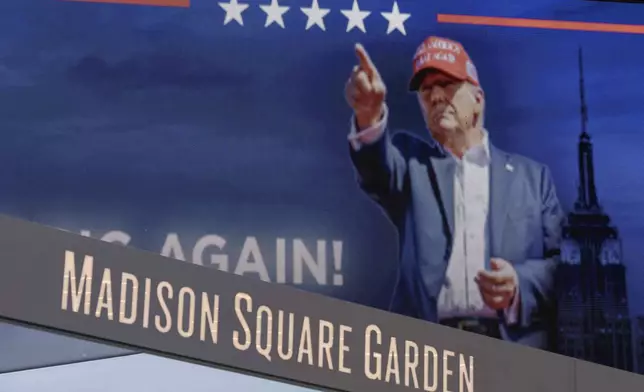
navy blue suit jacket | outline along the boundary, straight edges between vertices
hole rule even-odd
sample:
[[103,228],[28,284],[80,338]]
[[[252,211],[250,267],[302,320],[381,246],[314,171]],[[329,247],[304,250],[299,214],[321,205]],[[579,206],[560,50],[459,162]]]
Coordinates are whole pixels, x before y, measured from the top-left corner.
[[[357,172],[360,187],[382,207],[398,231],[400,260],[397,279],[389,310],[397,313],[434,322],[437,322],[437,299],[445,279],[447,264],[451,255],[454,220],[453,180],[457,162],[437,143],[431,143],[405,132],[400,132],[392,136],[387,132],[376,143],[362,146],[357,152],[351,147],[351,157]],[[563,214],[549,170],[546,166],[521,156],[504,152],[490,145],[491,162],[490,171],[490,200],[488,224],[488,256],[502,258],[512,263],[519,277],[520,307],[519,321],[511,326],[506,322],[503,312],[498,312],[503,339],[535,347],[548,348],[548,337],[555,321],[554,294],[554,275],[557,264]]]

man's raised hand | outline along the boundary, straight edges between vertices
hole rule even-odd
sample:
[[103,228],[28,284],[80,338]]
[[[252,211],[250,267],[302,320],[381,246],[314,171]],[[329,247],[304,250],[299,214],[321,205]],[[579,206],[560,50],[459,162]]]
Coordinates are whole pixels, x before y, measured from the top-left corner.
[[364,47],[360,44],[356,44],[355,49],[356,55],[358,59],[358,65],[354,66],[353,70],[350,77],[345,86],[345,96],[347,101],[353,110],[359,129],[365,129],[374,125],[381,119],[383,112],[386,93],[386,87],[376,67]]

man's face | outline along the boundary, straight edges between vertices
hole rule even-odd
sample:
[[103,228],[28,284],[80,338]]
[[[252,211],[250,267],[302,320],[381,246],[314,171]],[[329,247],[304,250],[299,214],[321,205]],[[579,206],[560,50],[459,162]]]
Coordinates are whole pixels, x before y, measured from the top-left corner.
[[483,111],[483,93],[480,88],[465,81],[458,80],[441,72],[430,72],[424,78],[418,91],[418,96],[426,124],[433,134],[441,139],[459,131],[465,131],[475,126]]

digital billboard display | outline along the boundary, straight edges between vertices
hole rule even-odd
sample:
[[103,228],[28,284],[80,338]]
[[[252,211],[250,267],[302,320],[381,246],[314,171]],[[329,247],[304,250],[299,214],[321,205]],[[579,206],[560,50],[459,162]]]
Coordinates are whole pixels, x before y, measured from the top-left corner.
[[[184,263],[286,286],[431,323],[637,373],[644,373],[644,287],[638,280],[644,273],[642,177],[642,57],[644,41],[643,6],[631,3],[539,0],[509,4],[505,1],[317,0],[132,0],[88,1],[4,0],[0,6],[0,124],[3,130],[0,146],[0,213],[66,230],[79,235],[157,253]],[[151,281],[148,288],[168,297],[171,289]],[[165,328],[163,321],[151,317],[144,328]],[[103,307],[99,317],[109,317],[109,307]]]

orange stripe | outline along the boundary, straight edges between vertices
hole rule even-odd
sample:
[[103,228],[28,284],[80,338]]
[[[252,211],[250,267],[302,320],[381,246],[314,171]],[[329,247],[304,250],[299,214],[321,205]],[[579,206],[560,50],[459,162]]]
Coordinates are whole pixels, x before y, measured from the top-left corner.
[[475,25],[480,25],[508,27],[532,28],[597,32],[621,33],[644,34],[644,25],[633,25],[585,22],[546,20],[515,18],[493,17],[462,15],[444,14],[437,14],[437,21],[440,23],[449,23]]
[[79,2],[102,3],[126,4],[135,5],[163,6],[170,7],[190,7],[190,0],[64,0],[67,1]]

